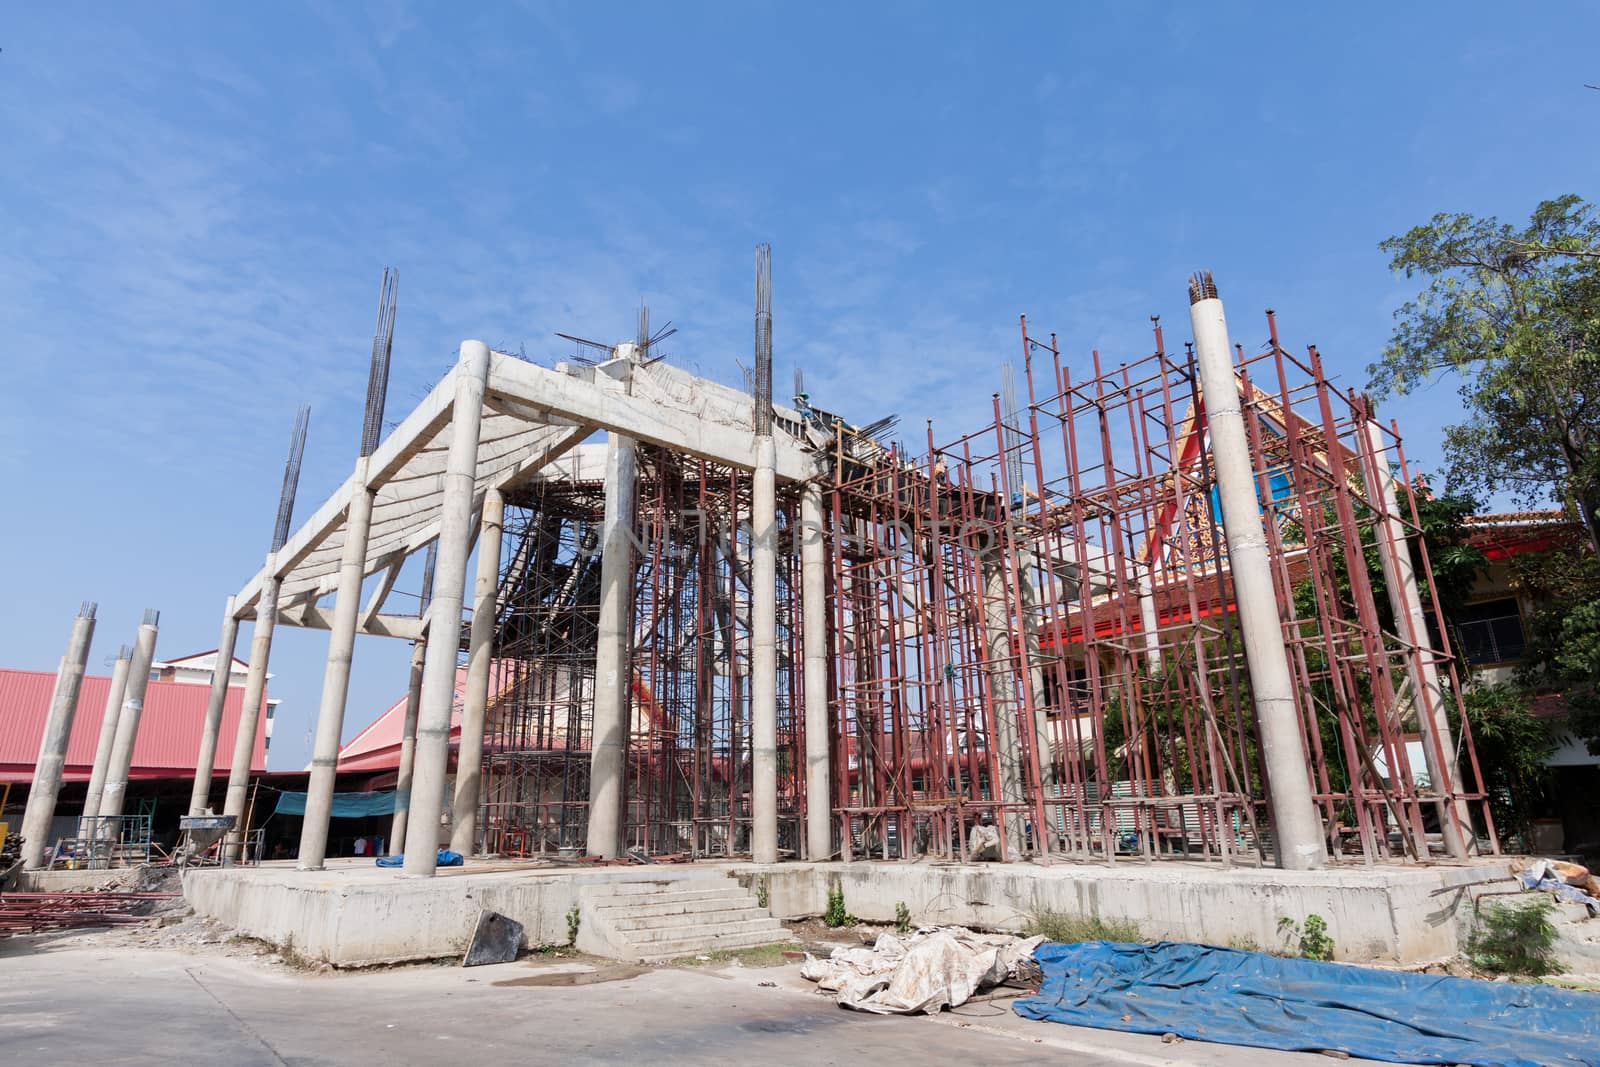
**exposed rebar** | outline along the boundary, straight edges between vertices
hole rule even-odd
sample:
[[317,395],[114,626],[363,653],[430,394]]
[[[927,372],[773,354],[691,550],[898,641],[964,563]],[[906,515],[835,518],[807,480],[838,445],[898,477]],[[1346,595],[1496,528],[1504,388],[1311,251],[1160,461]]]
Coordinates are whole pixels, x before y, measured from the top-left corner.
[[381,285],[379,309],[373,343],[360,452],[360,456],[371,456],[381,439],[392,349],[393,333],[397,301],[398,273],[397,269],[385,268]]
[[758,436],[770,436],[772,423],[772,373],[771,244],[761,244],[756,249],[756,267],[755,364],[754,385],[755,409],[755,430]]
[[291,437],[271,547],[271,551],[275,552],[282,548],[288,538],[294,503],[303,457],[311,410],[310,405],[303,405],[298,409]]

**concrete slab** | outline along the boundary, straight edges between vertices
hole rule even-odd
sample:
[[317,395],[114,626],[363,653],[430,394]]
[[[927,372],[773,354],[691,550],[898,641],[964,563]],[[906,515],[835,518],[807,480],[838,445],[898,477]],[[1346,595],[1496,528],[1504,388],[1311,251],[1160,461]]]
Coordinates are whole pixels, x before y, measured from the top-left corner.
[[[462,955],[484,907],[523,923],[527,945],[567,944],[569,911],[584,904],[587,889],[614,884],[706,879],[708,890],[731,877],[753,893],[764,876],[770,912],[781,919],[815,916],[825,911],[828,886],[837,880],[850,912],[869,921],[894,922],[896,903],[905,902],[917,923],[957,923],[1019,930],[1037,908],[1137,922],[1144,936],[1270,948],[1282,943],[1277,921],[1319,914],[1327,921],[1339,960],[1407,964],[1430,962],[1456,955],[1474,894],[1506,882],[1508,866],[1503,860],[1458,866],[1342,868],[1305,872],[1219,867],[1177,862],[1153,864],[963,864],[881,862],[749,864],[731,863],[594,868],[470,864],[429,879],[406,879],[394,871],[334,861],[325,872],[296,871],[292,865],[190,872],[184,879],[184,895],[197,912],[308,958],[347,968]],[[580,948],[604,954],[605,946],[586,944],[580,922]]]
[[101,1058],[129,1066],[218,1061],[236,1067],[389,1063],[423,1065],[546,1063],[573,1064],[887,1064],[950,1065],[1048,1063],[1065,1067],[1126,1063],[1135,1067],[1327,1067],[1325,1057],[1190,1042],[1168,1045],[1153,1036],[1094,1031],[1016,1018],[1003,1003],[979,1003],[935,1017],[883,1017],[845,1011],[798,976],[798,967],[699,969],[613,967],[615,979],[556,985],[545,980],[578,968],[535,960],[491,968],[420,967],[321,975],[214,956],[113,947],[58,937],[44,947],[10,952],[0,942],[0,1061],[19,1064],[75,1063],[84,1059],[86,1034],[101,1038]]

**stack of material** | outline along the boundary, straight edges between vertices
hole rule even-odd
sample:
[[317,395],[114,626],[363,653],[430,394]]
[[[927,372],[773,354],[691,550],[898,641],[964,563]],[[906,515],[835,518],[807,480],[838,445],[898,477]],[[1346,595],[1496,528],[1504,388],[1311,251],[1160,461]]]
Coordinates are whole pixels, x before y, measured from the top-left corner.
[[935,1012],[962,1004],[981,989],[994,986],[1017,974],[1019,968],[1027,964],[1044,937],[1023,938],[1001,934],[979,934],[962,927],[921,928],[907,938],[882,933],[872,948],[837,947],[826,960],[809,957],[800,970],[804,978],[818,983],[819,989],[836,994],[836,1000],[842,1007],[882,1014]]
[[21,892],[0,894],[0,934],[15,934],[84,927],[123,925],[144,922],[154,902],[178,898],[181,893],[90,891],[86,892]]
[[1584,866],[1563,861],[1539,859],[1533,863],[1518,875],[1519,882],[1527,889],[1552,893],[1558,899],[1564,902],[1586,905],[1590,915],[1600,914],[1600,880]]

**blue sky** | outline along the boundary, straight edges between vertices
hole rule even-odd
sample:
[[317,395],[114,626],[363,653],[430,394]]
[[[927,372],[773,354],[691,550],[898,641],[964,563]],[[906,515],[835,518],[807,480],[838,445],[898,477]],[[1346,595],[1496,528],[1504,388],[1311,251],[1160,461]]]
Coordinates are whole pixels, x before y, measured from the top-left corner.
[[[1592,6],[1480,4],[1210,5],[639,5],[17,5],[0,25],[0,339],[10,381],[0,393],[0,664],[53,669],[80,599],[101,603],[93,667],[100,671],[149,605],[164,612],[160,655],[214,647],[223,599],[257,568],[266,550],[294,405],[314,405],[299,519],[342,479],[357,447],[379,275],[386,264],[402,272],[389,416],[397,419],[448,366],[464,336],[545,358],[570,351],[553,331],[623,340],[640,298],[680,328],[671,359],[732,383],[751,348],[751,252],[758,241],[774,244],[776,381],[801,366],[817,402],[865,419],[896,411],[909,427],[930,416],[949,437],[986,419],[999,362],[1017,353],[1016,315],[1058,333],[1074,367],[1096,346],[1113,358],[1147,352],[1150,314],[1164,315],[1170,341],[1186,338],[1186,274],[1214,269],[1239,341],[1257,341],[1260,308],[1277,308],[1287,343],[1317,343],[1344,385],[1360,386],[1412,284],[1390,274],[1376,242],[1447,209],[1523,218],[1540,199],[1572,191],[1593,199],[1600,156],[1600,84]],[[276,769],[303,765],[321,684],[323,637],[280,628],[272,666],[284,708],[272,752]],[[347,737],[404,687],[406,649],[367,637],[358,644]],[[1401,420],[1413,459],[1437,467],[1439,430],[1457,407],[1448,383],[1383,409]]]

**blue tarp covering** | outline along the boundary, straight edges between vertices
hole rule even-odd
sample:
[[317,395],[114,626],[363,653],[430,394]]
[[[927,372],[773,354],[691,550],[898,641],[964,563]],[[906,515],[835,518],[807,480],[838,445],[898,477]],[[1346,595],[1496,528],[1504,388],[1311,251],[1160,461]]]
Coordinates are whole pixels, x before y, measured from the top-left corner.
[[1035,952],[1045,977],[1039,994],[1014,1002],[1015,1013],[1028,1018],[1138,1033],[1174,1033],[1190,1039],[1296,1051],[1338,1050],[1354,1056],[1399,1063],[1504,1065],[1595,1064],[1600,1060],[1600,995],[1525,983],[1499,982],[1392,972],[1199,945],[1164,942],[1148,945],[1090,942],[1079,944],[1045,943]]
[[[460,854],[445,848],[440,848],[436,856],[436,867],[464,866],[464,857]],[[388,856],[381,857],[376,860],[376,866],[388,868],[403,866],[404,860],[403,854],[396,854]]]
[[[356,818],[393,814],[395,793],[387,792],[333,793],[331,816],[335,818]],[[274,814],[295,815],[304,815],[307,792],[280,792]]]

